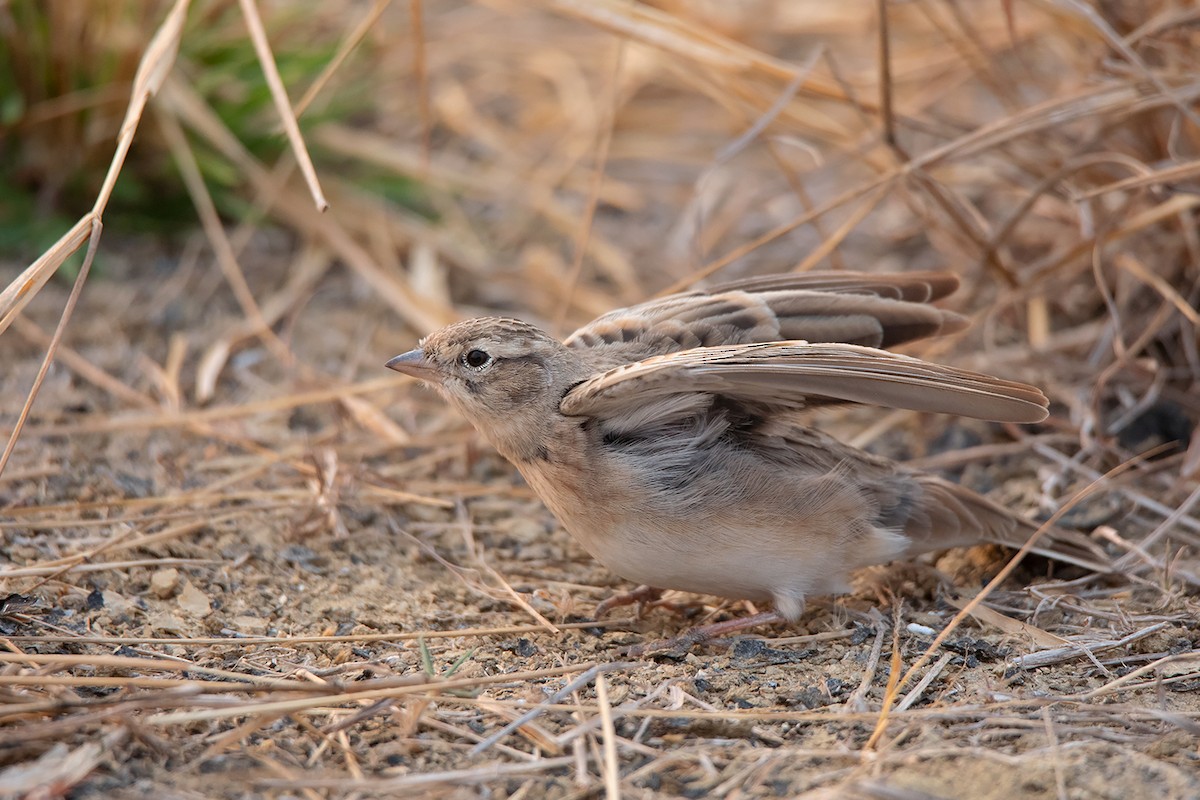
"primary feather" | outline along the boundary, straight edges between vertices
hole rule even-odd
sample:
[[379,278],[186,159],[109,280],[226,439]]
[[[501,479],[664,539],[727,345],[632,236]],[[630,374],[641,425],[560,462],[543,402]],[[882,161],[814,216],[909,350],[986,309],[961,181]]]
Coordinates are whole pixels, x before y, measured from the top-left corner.
[[753,404],[763,410],[798,410],[835,402],[853,402],[894,408],[954,414],[988,420],[1024,423],[1043,421],[1047,414],[1047,399],[1034,387],[858,345],[794,342],[771,343],[699,348],[647,359],[607,371],[576,386],[563,398],[560,408],[568,416],[613,416],[653,398],[679,393],[710,393]]

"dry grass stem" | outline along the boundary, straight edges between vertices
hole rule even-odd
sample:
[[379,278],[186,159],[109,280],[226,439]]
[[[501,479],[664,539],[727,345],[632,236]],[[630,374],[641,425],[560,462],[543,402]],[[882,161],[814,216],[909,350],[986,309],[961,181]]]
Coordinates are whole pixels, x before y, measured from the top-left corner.
[[[0,333],[7,347],[0,410],[0,796],[346,797],[944,797],[971,786],[978,797],[1200,796],[1194,740],[1200,730],[1200,486],[1200,160],[1200,15],[1183,3],[798,2],[332,2],[297,11],[285,3],[91,2],[0,4],[1,116]],[[496,313],[566,330],[610,309],[713,280],[825,269],[954,271],[963,287],[943,303],[976,324],[909,353],[1043,386],[1052,416],[1039,426],[992,426],[905,412],[821,410],[812,421],[834,436],[981,490],[1006,507],[1091,536],[1118,565],[1109,575],[982,548],[864,571],[847,597],[813,602],[797,624],[630,661],[629,648],[765,609],[676,593],[638,618],[592,620],[595,604],[623,588],[562,531],[526,485],[431,393],[381,367],[433,329],[464,316]]]

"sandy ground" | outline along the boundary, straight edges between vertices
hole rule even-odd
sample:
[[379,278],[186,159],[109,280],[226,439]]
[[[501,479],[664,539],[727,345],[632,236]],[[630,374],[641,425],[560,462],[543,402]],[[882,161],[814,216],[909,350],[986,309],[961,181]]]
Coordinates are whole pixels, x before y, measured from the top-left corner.
[[[991,549],[949,554],[934,565],[897,564],[864,574],[854,595],[815,601],[800,623],[673,653],[628,659],[626,647],[753,611],[744,604],[671,594],[680,607],[592,622],[594,604],[627,586],[596,564],[561,530],[512,469],[430,393],[383,371],[381,362],[411,345],[412,333],[390,323],[386,308],[334,270],[281,330],[304,369],[286,367],[255,341],[235,352],[204,409],[190,403],[200,354],[239,320],[210,272],[115,259],[88,290],[0,488],[0,651],[0,796],[55,778],[44,797],[329,797],[406,796],[560,798],[599,797],[617,776],[623,797],[1032,798],[1188,798],[1200,796],[1200,702],[1195,599],[1169,579],[1097,578],[1032,559],[987,599],[993,622],[966,619],[897,692],[888,683],[921,659],[957,609],[1011,554]],[[1015,507],[1032,510],[1042,464],[1029,455],[978,458],[954,474]],[[0,404],[9,425],[41,359],[34,329],[24,322],[5,337]],[[912,418],[895,425],[875,446],[896,454],[937,455],[914,435],[936,424],[949,444],[1009,442],[1003,429]],[[1089,652],[1079,646],[1043,667],[1022,669],[1017,658],[1049,649],[1056,636],[1077,644],[1127,642]],[[256,258],[254,287],[266,293],[288,266],[288,255],[266,247]],[[49,332],[66,291],[54,286],[38,297],[27,318]],[[1109,522],[1135,541],[1147,524],[1125,510]],[[852,434],[862,420],[830,417],[832,429]],[[540,713],[513,730],[504,727],[541,704]]]

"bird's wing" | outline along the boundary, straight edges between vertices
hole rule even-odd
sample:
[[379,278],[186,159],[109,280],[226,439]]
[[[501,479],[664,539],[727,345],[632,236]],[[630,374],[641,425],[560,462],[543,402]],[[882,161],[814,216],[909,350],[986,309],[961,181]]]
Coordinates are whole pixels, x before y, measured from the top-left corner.
[[565,342],[569,348],[586,351],[598,366],[606,367],[693,348],[790,340],[847,343],[886,348],[907,341],[962,329],[968,322],[961,316],[927,304],[952,292],[959,283],[953,274],[923,272],[887,275],[841,272],[815,272],[753,278],[661,298],[605,314],[572,334]]
[[694,413],[696,404],[686,400],[700,395],[721,396],[765,412],[798,410],[831,403],[854,402],[883,407],[952,414],[989,420],[1025,423],[1041,421],[1047,414],[1047,398],[1035,387],[862,346],[842,344],[814,344],[793,341],[696,349],[652,358],[609,370],[579,384],[565,394],[559,409],[566,415],[596,417],[612,421],[629,414],[647,424],[663,424],[663,415]]
[[748,291],[804,290],[832,293],[869,295],[918,303],[929,303],[947,296],[958,288],[960,282],[955,274],[946,272],[917,272],[880,274],[840,271],[815,271],[804,273],[792,273],[755,277],[716,284],[708,289],[709,294],[735,290]]

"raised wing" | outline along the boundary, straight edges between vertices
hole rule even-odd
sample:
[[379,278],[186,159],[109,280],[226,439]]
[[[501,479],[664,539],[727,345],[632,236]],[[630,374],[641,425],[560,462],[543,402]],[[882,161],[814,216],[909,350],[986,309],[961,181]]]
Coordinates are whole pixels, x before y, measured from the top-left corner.
[[749,278],[715,285],[707,290],[709,294],[735,290],[752,291],[805,290],[832,293],[870,295],[918,303],[929,303],[950,295],[957,290],[960,282],[955,274],[944,272],[922,272],[879,274],[838,271],[814,271],[806,273],[788,273]]
[[662,424],[665,416],[695,414],[696,401],[705,395],[725,397],[762,410],[799,410],[829,403],[854,402],[883,407],[954,414],[988,420],[1026,423],[1042,421],[1047,415],[1047,398],[1035,387],[862,346],[842,344],[813,344],[792,341],[696,349],[648,359],[604,372],[578,385],[565,395],[559,408],[565,415],[596,417],[611,420],[630,414],[640,424]]
[[873,347],[886,347],[963,328],[967,320],[956,314],[926,304],[953,292],[959,280],[950,273],[916,273],[885,275],[841,272],[814,272],[761,277],[721,284],[708,289],[667,296],[606,314],[573,333],[566,341],[568,347],[586,351],[600,368],[694,348],[792,340],[850,343]]

